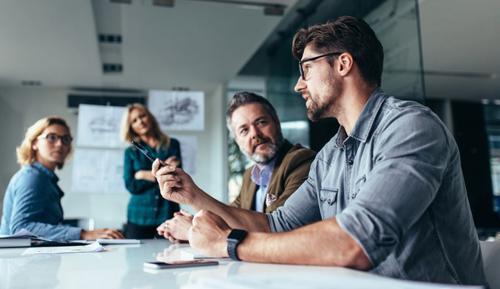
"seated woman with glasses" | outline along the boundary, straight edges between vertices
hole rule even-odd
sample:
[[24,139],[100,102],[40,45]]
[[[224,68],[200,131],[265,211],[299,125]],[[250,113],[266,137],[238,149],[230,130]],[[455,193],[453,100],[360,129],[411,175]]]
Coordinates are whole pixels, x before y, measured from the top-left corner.
[[7,235],[14,234],[24,229],[38,236],[55,241],[63,241],[81,239],[90,240],[100,238],[124,238],[119,231],[110,229],[101,229],[88,231],[80,228],[63,225],[63,212],[60,199],[65,195],[56,182],[59,180],[54,171],[62,168],[68,155],[71,151],[71,144],[72,140],[70,129],[65,120],[59,117],[52,116],[41,119],[29,128],[22,143],[17,149],[17,158],[21,168],[11,179],[7,188],[3,205],[3,215],[1,221],[0,234]]

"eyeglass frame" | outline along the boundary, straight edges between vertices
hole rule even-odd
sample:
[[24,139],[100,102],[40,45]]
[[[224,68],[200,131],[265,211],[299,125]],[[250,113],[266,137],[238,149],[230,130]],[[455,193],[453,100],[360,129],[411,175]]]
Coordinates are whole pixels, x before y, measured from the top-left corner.
[[[54,144],[57,143],[58,140],[60,140],[63,145],[68,146],[72,144],[73,138],[69,135],[60,135],[53,133],[46,133],[48,134],[38,136],[37,139],[44,139],[50,143]],[[55,136],[55,138],[54,140],[50,140],[49,137],[50,136]]]
[[314,61],[318,59],[323,57],[335,55],[339,55],[343,53],[344,52],[331,52],[327,53],[312,57],[301,60],[298,62],[299,66],[299,71],[301,79],[305,81],[306,80],[305,78],[304,71],[302,65],[303,64],[307,62]]

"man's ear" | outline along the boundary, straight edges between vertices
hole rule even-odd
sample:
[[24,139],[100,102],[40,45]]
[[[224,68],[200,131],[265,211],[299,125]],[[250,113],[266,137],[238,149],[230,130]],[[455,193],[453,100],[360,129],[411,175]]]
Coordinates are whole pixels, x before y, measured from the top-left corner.
[[354,61],[352,55],[348,53],[342,53],[338,58],[338,73],[343,76],[345,76],[351,71],[354,64]]

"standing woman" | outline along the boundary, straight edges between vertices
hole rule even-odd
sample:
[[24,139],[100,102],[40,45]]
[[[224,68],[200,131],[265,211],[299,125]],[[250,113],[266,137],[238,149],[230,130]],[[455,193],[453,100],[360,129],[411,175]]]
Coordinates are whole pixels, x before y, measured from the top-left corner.
[[[126,187],[132,195],[128,206],[127,215],[127,225],[125,233],[126,238],[147,239],[156,237],[156,227],[161,224],[164,220],[172,218],[174,212],[179,211],[179,204],[168,201],[161,197],[159,187],[154,176],[151,172],[152,162],[147,158],[137,149],[133,145],[125,150],[124,159],[124,179]],[[175,139],[169,137],[160,130],[158,123],[154,117],[146,107],[141,104],[136,103],[128,106],[123,118],[122,125],[122,138],[126,141],[130,143],[134,141],[140,144],[155,157],[177,167],[181,167],[181,154],[179,142]]]
[[63,210],[61,204],[61,198],[65,195],[57,183],[59,179],[54,170],[62,168],[71,150],[72,138],[68,124],[60,117],[53,116],[43,118],[39,120],[27,130],[25,137],[21,144],[17,149],[17,155],[18,163],[23,167],[11,178],[6,191],[3,207],[3,213],[0,230],[0,234],[10,235],[18,232],[23,229],[41,237],[57,241],[84,239],[90,240],[100,238],[124,238],[119,231],[110,229],[102,229],[86,231],[80,228],[63,225]]

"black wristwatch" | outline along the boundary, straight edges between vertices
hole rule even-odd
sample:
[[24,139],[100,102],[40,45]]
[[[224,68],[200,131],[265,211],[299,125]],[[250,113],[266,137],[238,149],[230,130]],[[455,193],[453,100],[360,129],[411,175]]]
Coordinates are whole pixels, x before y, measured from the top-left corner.
[[237,253],[237,246],[244,240],[247,235],[247,231],[239,229],[233,229],[230,233],[227,238],[227,251],[229,256],[232,260],[241,261],[238,256]]

